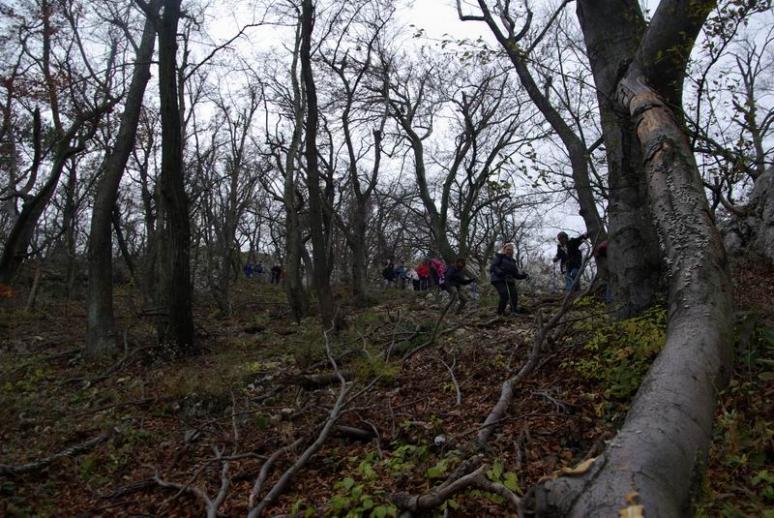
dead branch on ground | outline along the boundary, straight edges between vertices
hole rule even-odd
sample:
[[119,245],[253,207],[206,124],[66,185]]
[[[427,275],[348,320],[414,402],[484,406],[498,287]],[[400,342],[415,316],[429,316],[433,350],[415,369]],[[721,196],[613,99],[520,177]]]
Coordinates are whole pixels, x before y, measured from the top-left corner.
[[[293,464],[285,471],[267,494],[255,507],[251,507],[248,513],[248,518],[254,518],[260,516],[268,506],[275,502],[278,497],[287,486],[298,471],[302,469],[308,461],[320,448],[330,434],[336,422],[344,409],[346,397],[349,392],[349,388],[331,352],[327,331],[323,331],[326,353],[333,368],[339,377],[340,388],[338,397],[325,422],[318,436],[312,444],[308,446]],[[261,488],[257,480],[250,498],[254,501]]]
[[533,339],[533,343],[527,360],[515,375],[509,378],[502,384],[500,397],[488,416],[476,437],[476,441],[479,447],[485,447],[495,428],[495,424],[500,422],[504,417],[513,398],[514,392],[514,387],[533,371],[538,363],[540,353],[551,331],[560,323],[575,301],[584,296],[588,291],[584,292],[579,296],[575,296],[574,291],[591,256],[587,255],[569,291],[565,296],[558,311],[544,324],[541,310],[537,310],[537,331]]
[[210,498],[205,491],[190,484],[181,484],[162,480],[157,471],[153,477],[153,481],[161,487],[171,489],[179,490],[175,497],[183,493],[188,493],[193,495],[204,502],[206,507],[206,514],[207,518],[217,518],[219,508],[225,500],[231,483],[229,475],[229,462],[223,458],[223,451],[215,449],[217,460],[221,461],[221,485],[214,499]]
[[489,466],[485,464],[481,464],[482,460],[479,455],[462,463],[446,481],[428,493],[421,495],[412,495],[405,493],[397,493],[392,499],[396,506],[405,511],[412,512],[418,512],[436,509],[455,494],[472,487],[496,494],[504,498],[506,502],[512,509],[520,511],[522,506],[521,498],[503,485],[489,480],[485,474]]
[[436,321],[433,331],[429,339],[422,344],[404,354],[403,359],[404,362],[408,360],[417,353],[422,350],[433,345],[437,337],[440,326],[449,310],[457,299],[456,293],[451,296],[449,301]]
[[0,476],[13,476],[38,471],[46,467],[55,461],[64,457],[71,457],[88,451],[106,440],[112,435],[112,431],[105,431],[97,436],[79,444],[67,448],[55,454],[33,462],[19,465],[14,465],[0,464]]
[[462,404],[462,397],[459,383],[458,382],[454,373],[454,368],[456,365],[456,355],[453,359],[452,365],[450,366],[439,356],[440,361],[449,373],[456,392],[456,405],[459,406]]

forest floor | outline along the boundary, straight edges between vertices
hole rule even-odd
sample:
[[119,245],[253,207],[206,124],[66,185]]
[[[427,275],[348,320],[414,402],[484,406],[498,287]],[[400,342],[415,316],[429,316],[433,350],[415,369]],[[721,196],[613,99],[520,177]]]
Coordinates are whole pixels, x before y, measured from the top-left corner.
[[[344,307],[348,327],[336,335],[323,336],[314,317],[292,324],[282,293],[277,287],[242,280],[235,290],[232,317],[222,318],[209,306],[197,308],[196,325],[205,353],[195,358],[170,358],[154,344],[153,324],[129,290],[117,292],[123,356],[95,363],[82,357],[86,323],[84,303],[47,301],[27,312],[8,300],[0,307],[0,516],[198,516],[228,481],[218,512],[225,516],[246,516],[251,490],[267,458],[299,439],[298,445],[277,455],[257,500],[261,499],[321,429],[339,394],[339,384],[326,357],[326,342],[350,383],[345,408],[334,431],[265,514],[271,516],[397,516],[391,497],[399,491],[422,495],[443,482],[462,460],[481,452],[490,467],[486,476],[519,494],[542,478],[596,456],[619,427],[640,381],[664,341],[666,310],[659,307],[636,319],[615,323],[607,317],[604,306],[591,300],[578,300],[548,341],[535,370],[516,386],[514,401],[483,451],[475,442],[475,436],[500,395],[500,387],[527,359],[539,311],[547,318],[559,308],[558,296],[521,296],[526,313],[496,320],[490,294],[477,307],[441,318],[435,342],[404,360],[404,355],[429,341],[444,305],[406,290],[379,292],[380,302],[368,308]],[[774,272],[740,268],[735,275],[739,308],[736,365],[731,386],[721,394],[707,474],[696,497],[697,516],[774,516]],[[450,499],[438,515],[459,516],[502,516],[511,514],[500,496],[469,488]],[[7,473],[76,445],[84,448],[23,473]]]

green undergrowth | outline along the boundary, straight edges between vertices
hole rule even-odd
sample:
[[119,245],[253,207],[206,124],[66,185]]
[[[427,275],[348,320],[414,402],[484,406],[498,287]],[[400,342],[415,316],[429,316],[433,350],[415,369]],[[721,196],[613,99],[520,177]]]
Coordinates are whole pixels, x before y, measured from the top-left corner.
[[618,321],[614,320],[594,302],[581,301],[580,312],[589,316],[576,321],[574,331],[584,340],[581,354],[563,362],[562,366],[571,368],[583,379],[595,385],[594,395],[598,415],[614,420],[621,418],[625,413],[632,398],[638,389],[651,364],[665,344],[666,336],[667,310],[659,305],[636,317]]
[[[445,480],[466,456],[460,451],[435,452],[431,447],[419,444],[399,443],[390,451],[384,451],[381,456],[373,450],[363,454],[346,457],[339,467],[343,476],[335,482],[333,495],[326,502],[323,516],[354,518],[376,518],[397,517],[400,510],[390,501],[390,495],[395,493],[394,483],[398,482],[401,486],[409,488],[420,482],[411,492],[418,493],[425,492],[427,484],[436,485]],[[476,500],[482,497],[501,505],[505,502],[497,495],[475,489],[466,491],[447,500],[436,512],[427,514],[427,516],[446,516],[447,511],[462,509],[466,495]],[[487,478],[504,485],[518,494],[522,493],[517,474],[506,470],[502,462],[496,459],[486,473]],[[319,507],[304,498],[295,501],[291,509],[293,516],[319,516]]]
[[708,466],[695,516],[708,517],[741,518],[751,516],[774,518],[774,426],[772,401],[774,397],[774,326],[769,323],[761,322],[753,315],[743,315],[737,328],[736,363],[733,378],[720,396]]

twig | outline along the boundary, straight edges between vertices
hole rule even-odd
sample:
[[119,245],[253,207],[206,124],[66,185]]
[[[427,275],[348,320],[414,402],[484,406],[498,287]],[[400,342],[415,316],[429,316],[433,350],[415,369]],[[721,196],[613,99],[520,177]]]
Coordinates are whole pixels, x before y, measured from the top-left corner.
[[217,494],[214,499],[210,499],[208,495],[201,489],[190,484],[181,484],[162,480],[157,471],[153,477],[153,481],[159,486],[164,488],[177,489],[178,491],[174,498],[183,493],[189,493],[195,496],[204,502],[206,506],[206,514],[207,518],[217,518],[218,509],[222,504],[226,497],[231,481],[229,475],[229,462],[223,459],[222,450],[216,450],[216,458],[222,462],[221,473],[221,485]]
[[233,391],[231,391],[231,401],[232,399],[231,415],[233,435],[233,450],[232,455],[236,454],[238,450],[239,438],[239,431],[237,421],[236,406],[236,402],[235,397]]
[[462,397],[459,384],[456,378],[453,370],[456,365],[456,357],[454,357],[451,367],[443,360],[440,356],[439,359],[444,366],[448,371],[450,375],[456,391],[456,405],[459,406],[462,404]]
[[420,351],[434,344],[438,334],[438,330],[445,316],[450,308],[456,300],[456,292],[450,299],[439,317],[436,321],[432,334],[429,340],[404,354],[403,359],[404,362]]
[[392,334],[391,341],[390,345],[385,354],[385,362],[389,361],[391,354],[396,342],[397,331],[401,323],[402,319],[402,314],[399,310],[397,320]]

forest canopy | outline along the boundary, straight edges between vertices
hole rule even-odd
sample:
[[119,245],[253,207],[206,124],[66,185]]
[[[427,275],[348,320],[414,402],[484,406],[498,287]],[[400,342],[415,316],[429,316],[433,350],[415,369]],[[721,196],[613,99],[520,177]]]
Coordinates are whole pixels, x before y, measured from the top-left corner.
[[[54,491],[62,499],[79,477],[97,489],[73,497],[66,510],[105,513],[111,499],[126,512],[169,513],[182,500],[185,514],[398,516],[398,512],[470,515],[483,495],[486,514],[677,516],[735,510],[755,514],[773,502],[772,433],[765,423],[772,391],[774,230],[774,11],[769,1],[631,0],[501,1],[301,0],[202,2],[195,0],[0,0],[0,348],[5,430],[0,429],[0,493],[9,497],[4,514],[51,513],[35,505],[34,485],[73,464]],[[719,451],[739,418],[752,428],[747,444]],[[763,496],[745,504],[712,497],[742,486]],[[23,444],[28,427],[47,437],[33,447]],[[302,487],[317,473],[325,483],[305,497]],[[726,477],[731,452],[744,460]],[[146,440],[164,444],[155,457]],[[529,429],[553,437],[542,444]]]

